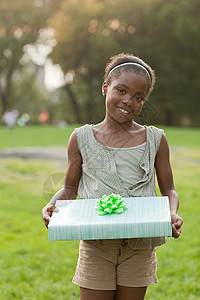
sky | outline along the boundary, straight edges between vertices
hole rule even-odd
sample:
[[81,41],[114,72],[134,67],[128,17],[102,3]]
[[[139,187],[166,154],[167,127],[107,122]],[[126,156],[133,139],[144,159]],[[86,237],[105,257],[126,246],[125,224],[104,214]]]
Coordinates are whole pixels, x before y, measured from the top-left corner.
[[52,90],[56,88],[58,88],[65,84],[65,80],[64,75],[59,65],[54,65],[50,59],[47,59],[46,63],[45,64],[45,85],[48,90]]
[[50,53],[52,52],[53,48],[56,44],[56,42],[54,38],[53,37],[53,30],[51,29],[45,29],[40,31],[40,37],[37,42],[33,45],[34,44],[29,44],[25,45],[24,49],[25,51],[24,59],[27,60],[31,59],[30,60],[37,65],[44,66],[45,78],[44,80],[46,88],[49,90],[53,90],[60,87],[65,84],[66,80],[66,79],[59,65],[58,64],[54,65],[51,59],[47,58]]

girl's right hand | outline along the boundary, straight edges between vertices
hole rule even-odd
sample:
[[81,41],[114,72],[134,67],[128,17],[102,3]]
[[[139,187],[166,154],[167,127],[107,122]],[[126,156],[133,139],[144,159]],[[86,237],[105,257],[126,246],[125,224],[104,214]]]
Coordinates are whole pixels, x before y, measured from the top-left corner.
[[78,145],[75,130],[70,137],[68,144],[68,154],[67,152],[68,159],[67,168],[64,181],[64,187],[57,192],[51,199],[49,203],[42,209],[42,216],[45,226],[48,228],[49,223],[53,212],[58,212],[58,209],[55,204],[57,200],[72,200],[77,198],[77,193],[80,179],[82,175],[82,158],[78,148]]
[[48,229],[48,227],[50,220],[51,217],[53,212],[57,212],[59,211],[57,207],[55,206],[55,202],[54,204],[47,204],[42,210],[42,217],[45,225]]

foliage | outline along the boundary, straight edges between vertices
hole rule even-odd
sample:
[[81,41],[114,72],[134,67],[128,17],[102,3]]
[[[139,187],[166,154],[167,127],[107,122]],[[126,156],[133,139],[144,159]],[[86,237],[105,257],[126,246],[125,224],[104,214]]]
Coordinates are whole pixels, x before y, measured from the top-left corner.
[[200,37],[198,33],[200,29],[199,15],[200,9],[199,1],[184,1],[180,0],[170,1],[164,1],[156,0],[154,4],[154,16],[150,21],[151,25],[147,33],[152,39],[152,48],[149,43],[149,49],[153,49],[148,53],[153,59],[152,61],[157,72],[157,87],[154,95],[155,101],[152,102],[159,108],[159,114],[163,115],[159,122],[165,122],[169,125],[173,124],[175,125],[180,124],[181,118],[190,117],[191,121],[194,125],[199,125],[199,112],[200,105],[198,100],[200,96],[199,89],[199,79],[200,71],[196,66],[200,59],[200,54],[197,47],[200,43]]
[[11,104],[10,96],[13,86],[14,77],[15,73],[23,68],[24,63],[22,59],[25,52],[25,45],[35,43],[38,39],[41,33],[41,29],[47,27],[47,21],[59,4],[61,0],[57,1],[53,0],[38,0],[40,1],[31,0],[27,1],[23,0],[14,1],[10,0],[1,0],[0,5],[0,92],[1,108],[3,112],[10,108]]
[[80,1],[76,0],[64,0],[61,8],[52,19],[51,25],[54,29],[57,42],[52,54],[53,61],[60,64],[65,75],[71,73],[75,75],[71,88],[76,94],[82,122],[96,122],[102,120],[104,114],[103,101],[100,94],[101,88],[101,83],[104,73],[104,67],[110,56],[122,52],[128,52],[140,56],[156,70],[158,80],[155,91],[150,99],[157,112],[156,118],[151,117],[155,122],[178,125],[183,121],[195,125],[199,125],[199,70],[198,66],[200,59],[199,49],[200,39],[199,33],[200,29],[199,14],[200,8],[198,0],[190,1],[184,0],[127,0],[123,1],[117,0],[113,1],[87,0]]
[[54,105],[48,99],[48,94],[40,88],[38,83],[36,80],[35,72],[26,70],[24,70],[24,71],[20,73],[20,77],[18,80],[14,81],[12,85],[12,89],[10,95],[10,105],[16,109],[21,113],[19,114],[28,113],[29,113],[31,118],[30,120],[31,124],[36,123],[38,123],[38,116],[40,115],[41,111],[46,109],[47,106],[49,111],[50,111],[51,105]]

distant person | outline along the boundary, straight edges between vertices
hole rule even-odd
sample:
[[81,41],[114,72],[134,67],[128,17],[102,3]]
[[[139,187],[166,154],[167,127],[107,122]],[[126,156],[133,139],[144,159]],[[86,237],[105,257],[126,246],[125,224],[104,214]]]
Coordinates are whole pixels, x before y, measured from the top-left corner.
[[25,113],[19,118],[18,118],[17,122],[18,126],[23,127],[28,124],[28,123],[30,120],[30,114],[29,113]]
[[[179,200],[174,185],[169,156],[169,148],[166,136],[162,130],[152,126],[143,126],[134,121],[138,116],[153,89],[155,81],[155,74],[149,65],[139,58],[132,55],[122,54],[112,57],[105,69],[105,73],[102,91],[105,98],[106,112],[104,120],[100,123],[95,125],[86,125],[76,129],[70,137],[68,145],[68,163],[64,187],[53,196],[51,200],[42,210],[42,217],[47,228],[53,211],[57,211],[55,204],[57,199],[76,199],[78,193],[81,199],[92,198],[100,198],[105,194],[117,193],[124,197],[156,196],[154,169],[156,173],[161,194],[169,197],[172,226],[172,234],[175,239],[180,236],[183,219],[177,215]],[[167,241],[165,237],[157,238],[142,238],[107,240],[80,241],[79,258],[73,282],[80,287],[80,300],[123,300],[144,299],[147,287],[157,282],[156,267],[156,247],[162,245]]]
[[3,123],[8,129],[12,129],[16,124],[18,116],[19,115],[18,110],[14,109],[15,110],[8,110],[5,112],[4,113],[1,120],[2,121],[2,125]]
[[38,118],[41,123],[44,124],[48,123],[49,119],[49,112],[47,110],[43,110],[40,114]]

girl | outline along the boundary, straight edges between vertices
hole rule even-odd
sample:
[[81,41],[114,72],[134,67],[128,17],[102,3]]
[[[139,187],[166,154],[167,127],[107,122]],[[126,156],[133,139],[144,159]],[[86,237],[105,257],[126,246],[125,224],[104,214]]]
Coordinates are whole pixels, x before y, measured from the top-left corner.
[[[56,199],[76,199],[78,193],[81,198],[100,198],[104,194],[116,193],[124,197],[145,196],[156,196],[154,171],[155,169],[161,194],[169,197],[172,225],[173,237],[178,238],[181,232],[182,219],[177,214],[179,203],[178,197],[174,187],[172,172],[169,159],[169,149],[166,137],[162,130],[152,126],[143,126],[133,121],[140,113],[145,102],[153,89],[155,81],[154,71],[142,60],[132,55],[123,53],[113,57],[105,69],[105,79],[102,86],[102,92],[106,99],[106,112],[105,119],[97,125],[86,125],[77,129],[72,133],[68,145],[68,164],[65,179],[65,186],[55,194],[49,203],[43,208],[42,215],[44,222],[47,227],[53,211],[58,211],[55,205]],[[142,238],[138,239],[127,239],[80,241],[79,258],[73,282],[80,286],[80,300],[123,300],[144,299],[147,286],[157,282],[156,269],[156,258],[155,247],[166,243],[166,238]]]

